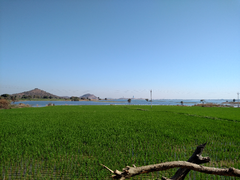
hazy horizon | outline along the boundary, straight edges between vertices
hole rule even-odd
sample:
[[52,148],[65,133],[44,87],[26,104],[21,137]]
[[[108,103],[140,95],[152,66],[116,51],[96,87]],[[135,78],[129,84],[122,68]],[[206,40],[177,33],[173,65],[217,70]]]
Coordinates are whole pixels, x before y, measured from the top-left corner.
[[[134,97],[118,97],[114,98],[110,97],[101,97],[97,96],[97,94],[88,93],[80,95],[76,97],[80,97],[87,94],[90,94],[100,98],[100,99],[104,100],[105,98],[110,99],[136,99],[136,100],[140,99],[147,100],[145,99],[151,100],[151,94],[149,91],[149,97],[139,97],[137,98],[133,96]],[[173,99],[169,98],[152,98],[152,100],[179,100],[177,99],[182,100],[201,100],[201,98],[182,98],[184,99],[178,98]],[[203,99],[206,100],[231,100],[235,99],[237,101],[239,100],[236,98],[230,99],[232,98],[225,99],[217,98],[213,98],[211,99]],[[31,90],[37,89],[45,91],[43,89],[35,88]],[[61,97],[69,97],[69,98],[72,96],[58,96]],[[52,92],[46,92],[54,95],[55,95],[57,94],[50,93]],[[23,91],[25,92],[19,92],[19,93],[23,93],[28,91]],[[9,95],[13,95],[15,94],[11,94]],[[18,94],[18,93],[14,93],[17,94]],[[31,91],[30,89],[29,91]]]
[[89,1],[85,0],[79,1],[54,0],[42,1],[31,1],[27,0],[15,1],[1,0],[0,7],[0,94],[6,93],[11,94],[27,91],[37,88],[59,96],[80,96],[87,93],[93,94],[102,98],[120,98],[125,97],[150,98],[150,90],[153,89],[153,99],[237,99],[237,92],[240,92],[240,7],[240,0],[209,0],[198,1],[186,0],[160,1],[156,0],[148,1],[142,0],[122,1],[98,0]]

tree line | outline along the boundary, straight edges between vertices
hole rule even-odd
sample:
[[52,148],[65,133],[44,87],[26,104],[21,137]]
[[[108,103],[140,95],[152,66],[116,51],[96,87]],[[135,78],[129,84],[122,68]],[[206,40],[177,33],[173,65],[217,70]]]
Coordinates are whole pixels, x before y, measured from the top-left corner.
[[43,95],[45,96],[35,95],[16,95],[2,94],[0,97],[0,99],[4,99],[13,101],[14,102],[18,101],[19,100],[24,100],[39,99],[68,99],[66,98],[65,98],[53,96],[49,95],[51,96]]

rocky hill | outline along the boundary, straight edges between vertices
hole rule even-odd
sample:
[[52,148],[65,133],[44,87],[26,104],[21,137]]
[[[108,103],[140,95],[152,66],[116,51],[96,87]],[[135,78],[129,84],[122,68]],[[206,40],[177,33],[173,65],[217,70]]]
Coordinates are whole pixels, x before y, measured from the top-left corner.
[[[28,91],[23,92],[14,94],[11,95],[13,96],[17,96],[19,98],[29,98],[27,97],[31,96],[31,98],[45,98],[49,99],[50,98],[54,98],[58,99],[63,98],[67,99],[71,97],[67,96],[59,96],[52,94],[40,89],[36,88],[35,89]],[[83,98],[85,99],[98,100],[98,97],[94,96],[96,95],[90,94],[85,94],[79,97],[81,98],[79,99]]]
[[92,94],[85,94],[82,96],[79,97],[81,98],[90,99],[97,100],[99,98]]
[[60,97],[47,92],[39,89],[37,88],[34,89],[29,91],[27,91],[20,93],[13,94],[14,96],[17,95],[15,96],[22,98],[20,97],[27,96],[31,96],[33,98],[42,98],[46,97],[50,98],[48,97],[55,98],[60,98]]

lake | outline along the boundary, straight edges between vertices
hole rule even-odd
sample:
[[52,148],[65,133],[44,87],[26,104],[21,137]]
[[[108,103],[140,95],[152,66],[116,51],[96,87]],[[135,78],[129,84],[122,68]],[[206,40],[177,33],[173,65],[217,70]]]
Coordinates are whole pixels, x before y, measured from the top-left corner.
[[[33,107],[43,107],[50,103],[52,103],[56,105],[125,105],[129,104],[134,105],[151,105],[151,102],[141,99],[132,99],[131,103],[129,103],[128,104],[127,99],[108,99],[110,100],[91,101],[21,101],[13,103],[15,104],[20,104],[18,103],[28,104]],[[183,104],[189,106],[190,106],[201,103],[200,100],[201,99],[158,99],[152,101],[152,105],[181,105],[181,103],[179,102],[183,101]],[[227,101],[232,103],[232,99],[207,99],[206,98],[205,103],[211,103],[220,104]]]

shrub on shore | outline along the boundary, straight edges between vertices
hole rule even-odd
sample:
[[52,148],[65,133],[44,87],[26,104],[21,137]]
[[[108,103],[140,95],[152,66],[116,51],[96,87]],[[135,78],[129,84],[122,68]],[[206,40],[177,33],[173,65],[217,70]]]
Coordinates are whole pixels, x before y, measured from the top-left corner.
[[225,107],[223,105],[211,103],[208,103],[204,104],[196,104],[192,106],[195,106],[208,107]]
[[0,109],[10,109],[11,105],[11,102],[8,100],[4,99],[0,99]]
[[30,105],[26,104],[20,103],[16,105],[17,104],[11,104],[12,101],[4,99],[0,99],[0,109],[6,109],[17,108],[32,107]]
[[30,107],[32,107],[28,104],[19,103],[18,105],[13,105],[13,107],[19,108]]

